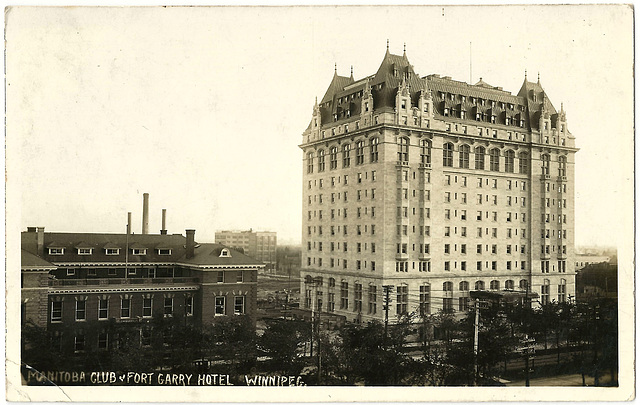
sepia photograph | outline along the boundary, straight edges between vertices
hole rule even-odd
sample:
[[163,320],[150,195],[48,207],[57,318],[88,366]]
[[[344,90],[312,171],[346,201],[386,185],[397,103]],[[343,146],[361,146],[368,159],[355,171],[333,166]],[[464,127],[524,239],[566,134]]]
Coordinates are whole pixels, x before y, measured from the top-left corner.
[[632,4],[586,5],[304,6],[10,6],[5,9],[6,399],[11,401],[190,402],[627,401],[635,399],[634,34]]

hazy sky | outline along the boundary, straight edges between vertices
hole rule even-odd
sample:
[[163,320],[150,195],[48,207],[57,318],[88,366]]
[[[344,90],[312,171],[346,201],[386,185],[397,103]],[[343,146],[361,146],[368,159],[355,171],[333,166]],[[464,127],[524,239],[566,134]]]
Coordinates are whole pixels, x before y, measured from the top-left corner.
[[339,74],[348,76],[352,64],[356,79],[375,73],[384,55],[387,38],[392,53],[401,54],[406,41],[408,58],[420,76],[436,73],[469,82],[469,45],[472,41],[472,82],[482,80],[517,94],[527,68],[530,81],[540,72],[541,82],[557,110],[563,101],[570,129],[580,150],[576,158],[576,244],[614,244],[629,238],[632,227],[633,139],[632,12],[627,6],[519,6],[503,7],[384,7],[160,8],[12,8],[7,14],[7,219],[24,230],[28,226],[45,226],[48,231],[125,232],[126,212],[133,212],[133,231],[140,232],[142,193],[150,192],[150,231],[159,232],[162,207],[167,209],[169,233],[183,233],[186,228],[195,228],[198,241],[213,241],[215,230],[252,228],[277,231],[280,242],[299,242],[301,233],[302,153],[298,147],[310,119],[315,96],[322,98],[337,65]]

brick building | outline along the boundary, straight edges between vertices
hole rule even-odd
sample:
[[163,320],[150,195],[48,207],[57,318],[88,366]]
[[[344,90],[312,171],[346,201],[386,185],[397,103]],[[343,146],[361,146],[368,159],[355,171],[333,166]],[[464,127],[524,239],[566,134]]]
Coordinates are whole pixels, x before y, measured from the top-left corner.
[[247,231],[217,231],[215,234],[215,242],[237,249],[241,249],[245,254],[266,264],[266,269],[271,269],[275,268],[276,261],[277,239],[276,232],[258,231],[254,231],[251,229]]
[[22,322],[30,322],[54,332],[59,337],[61,346],[73,346],[75,351],[82,351],[88,344],[106,349],[109,339],[107,325],[111,322],[130,324],[141,329],[157,315],[202,325],[209,324],[224,316],[247,315],[255,320],[257,289],[257,272],[265,265],[247,256],[219,244],[195,242],[195,230],[186,230],[186,236],[178,234],[141,234],[45,233],[43,228],[29,228],[22,235]]
[[565,109],[556,110],[540,84],[525,79],[517,95],[481,81],[473,85],[437,75],[419,76],[405,55],[390,54],[388,47],[377,73],[357,80],[335,73],[325,95],[314,104],[311,122],[302,135],[303,165],[303,208],[301,294],[306,295],[301,305],[346,316],[349,321],[383,320],[383,299],[386,285],[391,299],[390,320],[403,313],[434,313],[439,310],[462,311],[469,307],[469,290],[526,290],[539,294],[541,302],[562,301],[575,294],[574,247],[574,171],[575,139],[568,130]]

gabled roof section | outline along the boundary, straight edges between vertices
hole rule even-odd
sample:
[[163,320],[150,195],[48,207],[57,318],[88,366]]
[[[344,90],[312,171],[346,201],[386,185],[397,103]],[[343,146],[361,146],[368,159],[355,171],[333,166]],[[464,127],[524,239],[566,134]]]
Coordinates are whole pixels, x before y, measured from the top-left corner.
[[330,84],[324,96],[321,101],[321,105],[328,101],[333,100],[336,94],[340,92],[348,85],[353,82],[353,77],[349,77],[339,76],[335,70],[334,75]]
[[[370,83],[373,89],[374,102],[375,108],[384,107],[395,107],[395,98],[398,88],[405,79],[408,84],[413,102],[417,94],[424,89],[424,81],[416,74],[405,53],[403,56],[392,54],[387,50],[379,68]],[[379,89],[375,87],[382,85]]]
[[21,250],[21,268],[42,268],[43,270],[48,269],[55,269],[56,267],[55,265],[29,252],[25,250]]
[[[263,263],[244,254],[238,251],[221,244],[211,243],[201,243],[194,251],[194,257],[188,259],[184,256],[177,261],[181,263],[198,266],[223,266],[227,265],[234,266],[264,266]],[[225,257],[221,257],[221,251],[227,248],[230,252],[230,256]]]
[[94,248],[94,246],[90,244],[83,241],[81,241],[75,245],[75,248]]

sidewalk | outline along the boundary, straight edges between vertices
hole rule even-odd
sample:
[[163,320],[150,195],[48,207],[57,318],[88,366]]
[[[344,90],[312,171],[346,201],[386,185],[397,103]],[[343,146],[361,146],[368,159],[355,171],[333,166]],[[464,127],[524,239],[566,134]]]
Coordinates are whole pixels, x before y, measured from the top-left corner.
[[[530,378],[530,386],[582,386],[582,378],[581,374],[571,374],[569,375],[562,375],[550,377]],[[607,374],[599,378],[599,384],[600,386],[609,384],[611,380],[611,376]],[[516,386],[525,387],[525,380],[513,381],[506,383],[506,386]],[[585,375],[585,384],[588,386],[594,386],[594,378],[590,376]]]

